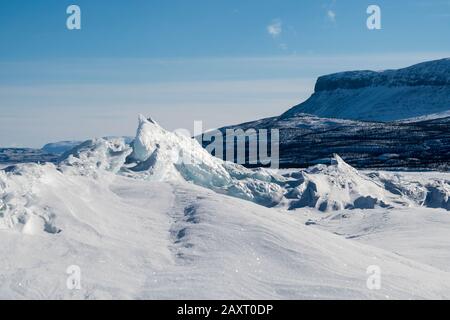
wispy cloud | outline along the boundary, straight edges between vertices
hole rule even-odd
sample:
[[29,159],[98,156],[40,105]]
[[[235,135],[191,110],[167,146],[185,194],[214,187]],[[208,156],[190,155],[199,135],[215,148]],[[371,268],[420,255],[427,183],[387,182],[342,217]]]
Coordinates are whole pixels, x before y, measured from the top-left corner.
[[327,11],[327,16],[330,21],[334,23],[335,21],[336,23],[336,15],[335,11],[334,11],[330,9],[328,10]]
[[282,21],[279,19],[275,19],[267,26],[267,30],[268,34],[275,38],[276,37],[278,37],[282,32]]
[[280,43],[279,46],[280,49],[285,51],[286,50],[288,49],[288,45],[285,43]]
[[322,7],[325,11],[326,15],[326,20],[334,24],[335,22],[336,24],[336,16],[337,16],[335,8],[336,6],[336,0],[331,0],[326,4],[322,5]]

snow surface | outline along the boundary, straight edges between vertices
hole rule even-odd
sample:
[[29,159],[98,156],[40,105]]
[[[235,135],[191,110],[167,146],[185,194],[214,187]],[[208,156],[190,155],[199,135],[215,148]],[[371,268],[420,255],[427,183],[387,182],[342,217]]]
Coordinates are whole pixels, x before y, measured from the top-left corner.
[[314,217],[310,222],[317,219],[314,223],[320,228],[359,242],[368,244],[385,249],[403,256],[429,265],[449,273],[450,247],[450,238],[447,233],[450,226],[450,216],[447,211],[423,208],[396,210],[378,209],[367,212],[360,210],[346,211],[330,214],[320,218]]
[[[450,282],[448,245],[450,241],[446,226],[450,222],[448,212],[449,177],[447,173],[438,174],[371,172],[360,172],[346,164],[337,155],[331,167],[322,165],[299,171],[251,170],[211,157],[195,140],[166,131],[153,121],[140,117],[136,139],[131,146],[122,138],[103,138],[87,141],[70,152],[57,164],[20,164],[0,171],[0,277],[0,298],[105,299],[159,298],[210,299],[280,299],[308,298],[315,299],[393,299],[450,298]],[[372,265],[380,266],[382,273],[381,290],[368,290],[366,269]],[[81,290],[69,290],[66,285],[67,269],[71,264],[81,267]]]

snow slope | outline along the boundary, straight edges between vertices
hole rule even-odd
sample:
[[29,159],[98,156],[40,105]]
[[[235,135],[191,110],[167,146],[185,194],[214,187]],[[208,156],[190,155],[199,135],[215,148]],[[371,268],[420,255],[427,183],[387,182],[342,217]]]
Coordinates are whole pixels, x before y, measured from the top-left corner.
[[[432,180],[447,185],[446,174],[416,181],[410,176],[405,178],[420,191],[387,187],[386,181],[396,178],[357,171],[337,157],[333,166],[317,166],[306,170],[275,173],[267,170],[251,170],[213,158],[194,140],[166,131],[153,121],[140,117],[136,139],[131,146],[122,138],[103,138],[87,141],[70,152],[57,164],[19,164],[0,171],[0,257],[8,257],[0,260],[0,298],[105,299],[159,298],[212,299],[277,299],[281,298],[342,299],[391,299],[450,298],[450,273],[442,266],[447,257],[435,265],[411,253],[398,254],[386,243],[357,242],[310,225],[305,226],[306,217],[326,217],[332,214],[385,211],[420,210],[421,190]],[[367,268],[373,264],[382,269],[382,285],[380,290],[367,289]],[[81,290],[70,290],[67,286],[67,268],[74,265],[81,268]],[[437,245],[447,240],[447,233],[439,232],[435,238],[430,237],[422,247],[433,246],[437,255],[448,248]],[[397,229],[403,246],[408,247],[408,234],[415,225],[406,223],[405,230]],[[443,209],[427,209],[430,215],[442,214]],[[319,201],[297,203],[308,196]],[[420,242],[420,235],[416,233],[416,243]]]
[[306,101],[285,112],[281,117],[288,118],[303,113],[311,114],[322,117],[372,121],[390,121],[418,117],[448,111],[450,107],[450,58],[426,62],[402,69],[377,72],[373,71],[358,71],[344,72],[320,77],[317,81],[314,94]]
[[385,249],[403,256],[429,265],[444,271],[450,271],[449,263],[450,259],[450,238],[447,233],[450,226],[450,217],[447,211],[423,208],[395,210],[379,209],[368,211],[355,210],[329,214],[323,217],[312,217],[309,223],[323,230],[332,232],[348,239]]
[[[335,153],[339,154],[348,163],[357,168],[374,168],[394,170],[447,170],[450,166],[450,119],[444,112],[429,117],[385,123],[325,118],[304,114],[287,117],[274,117],[217,129],[225,135],[228,129],[234,132],[244,131],[243,135],[250,130],[279,130],[279,142],[280,166],[284,168],[302,168],[321,163],[328,164]],[[210,143],[206,137],[203,144],[206,149]],[[226,142],[223,154],[227,153],[229,146]]]
[[[35,223],[23,226],[22,233],[17,229],[1,230],[0,256],[9,258],[0,260],[0,297],[5,298],[65,298],[69,299],[138,298],[242,298],[253,299],[276,298],[380,298],[450,298],[450,278],[448,272],[409,260],[383,250],[356,243],[322,231],[307,228],[296,216],[274,211],[242,200],[228,197],[185,183],[175,184],[132,179],[106,172],[98,178],[62,173],[50,165],[34,170],[26,165],[20,165],[21,174],[34,181],[23,209],[36,212],[39,207],[54,213],[52,225],[60,231],[56,233],[39,229]],[[369,291],[366,286],[366,268],[375,264],[381,267],[384,275],[382,290]],[[68,290],[66,286],[66,268],[72,265],[80,266],[82,273],[82,290]]]

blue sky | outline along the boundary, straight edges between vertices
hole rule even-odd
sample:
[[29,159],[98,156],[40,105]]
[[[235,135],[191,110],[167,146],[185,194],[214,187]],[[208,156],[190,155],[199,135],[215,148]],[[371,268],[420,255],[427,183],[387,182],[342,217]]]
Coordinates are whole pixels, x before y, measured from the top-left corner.
[[[0,2],[0,146],[39,146],[48,141],[85,138],[107,135],[134,135],[137,112],[151,115],[169,129],[186,128],[192,130],[193,120],[204,120],[205,129],[278,114],[308,97],[312,92],[315,79],[322,74],[352,69],[382,69],[403,67],[420,61],[450,56],[450,0],[369,1],[355,0],[265,0],[155,0],[103,1],[81,0],[24,0]],[[382,12],[382,30],[370,31],[366,28],[366,7],[371,4],[380,5]],[[69,31],[66,27],[66,8],[71,4],[79,5],[82,12],[82,30]]]

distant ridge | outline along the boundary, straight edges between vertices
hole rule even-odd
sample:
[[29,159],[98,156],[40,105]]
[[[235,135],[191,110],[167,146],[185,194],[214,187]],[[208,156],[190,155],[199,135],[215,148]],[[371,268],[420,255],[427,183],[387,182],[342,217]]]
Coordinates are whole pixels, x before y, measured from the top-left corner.
[[397,70],[389,70],[378,72],[365,70],[336,73],[320,77],[316,82],[314,94],[306,101],[292,108],[282,115],[283,119],[300,114],[309,114],[321,117],[344,119],[374,121],[391,121],[424,116],[430,114],[443,112],[450,109],[450,58],[438,60],[420,63],[409,67]]

